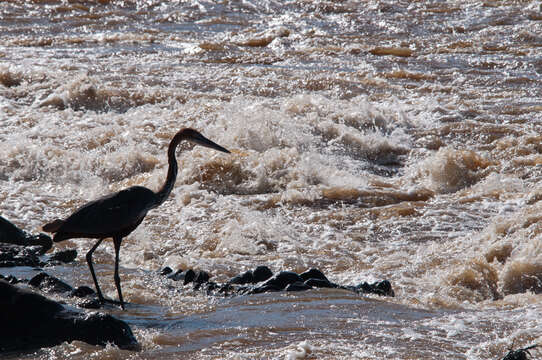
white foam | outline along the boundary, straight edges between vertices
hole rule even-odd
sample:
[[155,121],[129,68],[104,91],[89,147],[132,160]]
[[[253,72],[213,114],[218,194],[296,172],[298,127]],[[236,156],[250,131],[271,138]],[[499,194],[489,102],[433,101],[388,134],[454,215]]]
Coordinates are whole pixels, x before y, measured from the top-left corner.
[[311,355],[314,350],[314,348],[308,341],[305,341],[298,343],[295,348],[296,349],[291,350],[286,354],[285,359],[290,360],[295,360],[306,359],[308,355],[309,356]]

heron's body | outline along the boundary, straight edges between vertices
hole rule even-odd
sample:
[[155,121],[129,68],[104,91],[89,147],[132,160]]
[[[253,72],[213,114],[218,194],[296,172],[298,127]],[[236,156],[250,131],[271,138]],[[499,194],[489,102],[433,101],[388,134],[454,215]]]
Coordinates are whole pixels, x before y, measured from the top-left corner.
[[97,238],[124,237],[131,233],[141,222],[144,218],[149,210],[157,206],[157,198],[155,193],[149,189],[141,186],[134,186],[89,202],[82,206],[66,219],[58,222],[58,228],[55,229],[54,242],[75,238]]
[[92,254],[105,238],[113,238],[115,249],[115,271],[114,278],[122,308],[125,308],[120,285],[120,278],[118,274],[119,251],[122,239],[136,229],[143,220],[148,211],[162,204],[168,197],[174,185],[178,170],[175,154],[176,147],[181,141],[185,140],[220,151],[230,153],[226,149],[205,138],[195,130],[186,128],[179,131],[170,142],[168,149],[168,172],[166,180],[161,189],[157,192],[141,186],[133,186],[90,202],[82,206],[64,220],[58,219],[43,226],[44,230],[55,234],[53,238],[54,242],[75,238],[95,238],[99,239],[86,255],[87,262],[93,278],[100,301],[105,301],[98,284],[92,264]]

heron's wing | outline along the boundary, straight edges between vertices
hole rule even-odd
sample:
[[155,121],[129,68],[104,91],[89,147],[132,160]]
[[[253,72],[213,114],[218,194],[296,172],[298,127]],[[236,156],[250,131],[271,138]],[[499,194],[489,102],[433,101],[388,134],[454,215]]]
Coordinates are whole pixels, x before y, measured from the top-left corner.
[[108,236],[124,229],[137,226],[146,214],[148,210],[152,208],[156,198],[155,194],[150,190],[146,188],[138,186],[134,186],[129,188],[93,201],[86,204],[81,207],[65,220],[63,224],[58,230],[58,232],[94,236]]

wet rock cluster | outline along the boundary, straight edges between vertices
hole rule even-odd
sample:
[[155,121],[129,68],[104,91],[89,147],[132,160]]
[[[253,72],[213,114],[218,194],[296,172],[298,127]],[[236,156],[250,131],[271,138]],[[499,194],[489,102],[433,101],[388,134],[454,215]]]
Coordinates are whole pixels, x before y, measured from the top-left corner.
[[42,262],[39,257],[44,254],[43,248],[40,246],[26,246],[16,245],[12,244],[0,243],[0,267],[26,266],[35,267],[42,266]]
[[77,255],[76,250],[66,250],[56,252],[49,256],[43,257],[44,254],[52,248],[52,240],[49,236],[44,234],[32,235],[22,230],[4,218],[0,216],[0,267],[10,267],[19,266],[40,267],[57,265],[74,261]]
[[[104,345],[112,343],[123,349],[138,349],[138,344],[128,324],[107,314],[68,310],[60,303],[30,290],[32,288],[45,293],[60,293],[72,297],[81,298],[80,306],[88,308],[99,308],[101,304],[92,296],[95,291],[85,285],[75,289],[61,280],[42,271],[30,279],[18,279],[12,275],[0,277],[0,354],[13,353],[58,345],[67,341],[79,340],[94,345]],[[27,266],[40,270],[45,267],[74,261],[77,255],[75,250],[58,251],[48,256],[44,255],[52,246],[52,241],[49,236],[42,234],[35,236],[26,233],[0,216],[0,267]]]
[[282,271],[275,274],[266,266],[260,266],[255,269],[247,271],[232,278],[224,284],[219,284],[210,280],[210,275],[204,271],[195,271],[191,269],[184,271],[181,269],[174,271],[168,267],[163,268],[159,273],[174,281],[182,281],[183,285],[187,285],[193,283],[194,290],[204,289],[209,293],[222,294],[226,296],[231,295],[257,294],[261,293],[283,291],[302,291],[317,288],[335,288],[347,290],[362,294],[375,294],[383,296],[394,296],[394,292],[389,281],[386,280],[375,282],[371,284],[364,282],[357,285],[340,285],[332,282],[319,270],[314,268],[300,274],[290,271]]
[[5,243],[0,243],[0,267],[28,266],[31,267],[41,267],[59,265],[63,263],[68,263],[74,261],[77,255],[76,250],[64,250],[56,252],[48,256],[45,256],[42,261],[42,257],[46,251],[42,246],[31,246],[17,245]]
[[130,328],[126,323],[107,314],[77,312],[68,310],[59,303],[26,289],[20,288],[0,279],[0,323],[4,324],[0,328],[0,353],[24,351],[45,347],[55,346],[67,341],[79,340],[94,345],[105,345],[110,342],[124,349],[138,349],[138,344]]
[[16,226],[0,215],[0,243],[4,243],[23,246],[38,246],[43,248],[43,254],[47,251],[52,248],[53,243],[51,238],[44,234],[33,235],[29,234]]
[[28,287],[46,294],[59,294],[74,299],[74,304],[81,308],[92,309],[98,309],[102,307],[102,305],[98,300],[95,291],[91,288],[87,286],[80,286],[75,288],[63,281],[43,271],[41,271],[30,279],[19,279],[13,276],[14,275],[4,276],[0,275],[0,281],[4,281],[12,285],[21,284],[29,285]]

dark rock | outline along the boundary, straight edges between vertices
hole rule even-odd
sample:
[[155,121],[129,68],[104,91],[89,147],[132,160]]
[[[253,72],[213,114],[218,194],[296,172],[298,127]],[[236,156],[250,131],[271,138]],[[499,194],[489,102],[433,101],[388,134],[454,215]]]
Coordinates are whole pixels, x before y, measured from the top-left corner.
[[210,278],[209,274],[206,272],[201,270],[197,272],[196,273],[195,277],[193,281],[196,283],[201,284],[208,282]]
[[33,277],[28,284],[34,287],[36,287],[45,292],[52,293],[58,293],[69,292],[74,291],[72,287],[64,282],[44,272],[41,272]]
[[184,277],[184,283],[185,285],[191,282],[195,279],[196,275],[196,273],[191,269],[189,269],[185,272]]
[[516,350],[510,350],[505,356],[502,360],[526,360],[533,356],[532,355],[529,350],[533,349],[539,346],[536,344],[525,348],[523,348]]
[[7,243],[16,245],[27,246],[39,246],[42,248],[40,256],[47,251],[52,247],[52,241],[50,237],[45,234],[31,235],[16,226],[10,222],[6,219],[0,216],[0,243]]
[[9,276],[5,277],[2,275],[0,275],[0,279],[3,280],[4,280],[11,284],[16,284],[20,282],[22,281],[16,278],[16,277],[12,275],[7,275]]
[[318,269],[314,268],[311,268],[311,269],[299,275],[303,280],[304,281],[305,281],[312,278],[313,279],[317,279],[324,280],[329,282],[329,281],[325,275]]
[[303,291],[308,290],[313,288],[311,286],[306,284],[307,283],[300,282],[296,282],[291,284],[286,287],[286,291]]
[[66,341],[70,342],[76,340],[91,344],[104,346],[108,343],[112,343],[123,349],[138,349],[138,344],[129,326],[124,322],[106,314],[96,313],[87,314],[67,310],[61,304],[36,293],[19,288],[0,279],[0,323],[5,325],[0,326],[0,352],[26,351],[46,347],[56,346]]
[[244,273],[236,276],[232,278],[229,282],[231,284],[237,284],[242,285],[250,283],[254,283],[254,276],[252,271],[247,271]]
[[102,308],[103,305],[101,301],[97,298],[88,298],[82,301],[83,302],[78,303],[78,305],[80,308],[89,309],[98,309]]
[[272,284],[264,284],[264,285],[252,288],[252,289],[247,292],[249,294],[256,294],[270,292],[277,292],[283,290],[283,288],[278,287]]
[[273,275],[272,271],[266,266],[258,266],[253,272],[253,282],[256,283],[264,281],[272,277]]
[[219,288],[219,285],[215,282],[206,282],[208,283],[204,284],[204,290],[206,290],[208,294],[210,294],[214,291]]
[[281,290],[285,288],[288,285],[297,282],[303,282],[303,280],[297,273],[290,271],[282,271],[265,282],[263,286],[269,285],[277,288]]
[[6,243],[17,244],[22,245],[22,243],[26,237],[24,232],[15,225],[0,215],[0,242]]
[[178,281],[183,280],[185,279],[185,275],[181,269],[180,269],[175,272],[176,273],[171,273],[171,274],[166,277],[174,281]]
[[226,296],[230,293],[235,291],[236,289],[229,283],[227,283],[219,287],[218,292],[221,293],[225,294]]
[[59,251],[54,253],[50,256],[49,261],[57,261],[63,263],[69,263],[75,260],[77,256],[77,251],[72,249],[68,249],[68,250]]
[[326,279],[310,278],[305,281],[305,284],[312,287],[321,288],[333,288],[337,287],[337,285],[332,283],[328,280]]
[[390,282],[388,280],[384,280],[379,282],[374,283],[374,284],[379,292],[386,296],[394,297],[396,295],[395,294]]
[[70,296],[74,297],[78,297],[80,298],[95,294],[95,291],[91,288],[87,286],[79,286],[71,291]]
[[336,287],[347,290],[354,292],[355,292],[359,293],[359,290],[357,286],[348,285],[344,286],[340,286],[335,284],[336,286]]
[[241,295],[249,293],[253,290],[253,287],[245,286],[233,286],[232,284],[226,283],[227,284],[219,285],[218,287],[218,291],[216,291],[220,294],[224,294],[224,296],[237,295]]
[[0,267],[27,266],[34,267],[38,267],[43,265],[39,258],[43,251],[43,248],[39,246],[27,246],[8,244],[4,243],[0,243]]
[[210,277],[208,273],[204,271],[200,270],[200,271],[195,272],[195,276],[193,281],[194,285],[194,290],[196,290],[200,289],[201,285],[207,283]]
[[245,286],[241,286],[234,289],[234,293],[237,295],[241,295],[248,294],[252,293],[253,287]]
[[[273,292],[280,291],[284,289],[290,284],[297,282],[303,283],[303,281],[299,275],[293,272],[289,271],[283,271],[270,278],[264,283],[262,285],[251,288],[242,292],[249,294],[255,294],[269,292]],[[253,272],[256,273],[256,271]]]
[[38,246],[42,247],[42,254],[46,253],[46,252],[52,248],[52,239],[48,235],[41,233],[37,235],[28,235],[26,239],[26,246]]
[[129,349],[134,350],[138,348],[137,342],[128,324],[121,320],[115,318],[108,314],[95,312],[87,314],[75,319],[74,326],[74,332],[73,337],[93,345],[100,345],[104,346],[111,342],[123,349]]
[[391,284],[387,279],[382,281],[376,282],[372,284],[368,284],[367,282],[363,282],[356,287],[358,292],[365,293],[370,293],[379,295],[384,296],[389,296],[394,297],[394,291],[392,288]]
[[[168,266],[164,267],[160,272],[160,275],[167,275],[173,272],[173,270],[169,267]],[[181,272],[183,271],[181,270],[180,270]]]

